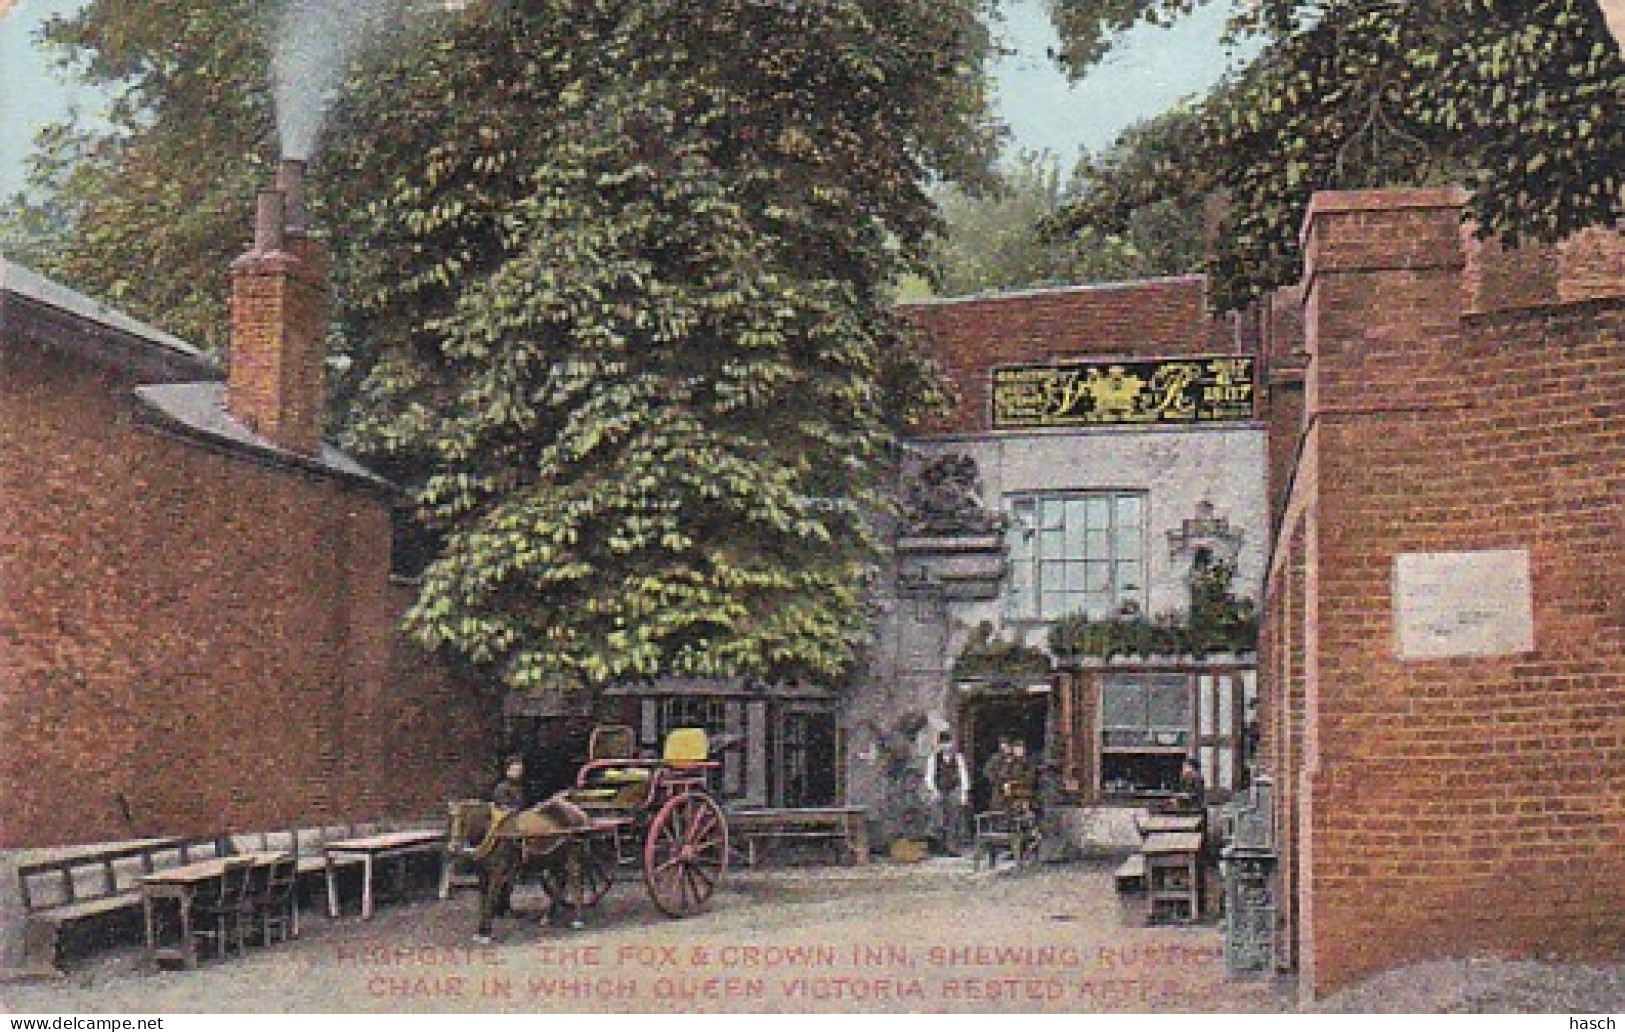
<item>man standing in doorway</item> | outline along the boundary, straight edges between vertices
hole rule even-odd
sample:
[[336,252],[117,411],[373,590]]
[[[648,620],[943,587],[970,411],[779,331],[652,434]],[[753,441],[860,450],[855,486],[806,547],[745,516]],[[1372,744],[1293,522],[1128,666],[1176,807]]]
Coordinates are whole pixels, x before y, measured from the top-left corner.
[[940,848],[949,855],[958,855],[962,843],[964,816],[968,804],[969,780],[963,756],[955,746],[951,732],[941,731],[938,738],[938,747],[928,760],[925,776],[927,794],[932,806]]

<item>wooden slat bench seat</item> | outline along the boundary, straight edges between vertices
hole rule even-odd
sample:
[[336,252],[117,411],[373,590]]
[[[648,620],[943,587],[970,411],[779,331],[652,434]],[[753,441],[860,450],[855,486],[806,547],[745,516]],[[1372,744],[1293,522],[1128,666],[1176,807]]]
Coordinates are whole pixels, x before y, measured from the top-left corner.
[[24,976],[59,977],[61,942],[65,928],[127,911],[132,917],[141,911],[140,879],[144,874],[220,855],[230,845],[222,837],[164,838],[39,852],[39,858],[18,863],[17,872],[24,915]]
[[867,812],[863,807],[821,807],[817,808],[762,808],[731,810],[728,815],[730,836],[743,846],[747,865],[757,865],[759,847],[776,841],[826,841],[836,847],[842,860],[854,864],[866,864],[869,860]]

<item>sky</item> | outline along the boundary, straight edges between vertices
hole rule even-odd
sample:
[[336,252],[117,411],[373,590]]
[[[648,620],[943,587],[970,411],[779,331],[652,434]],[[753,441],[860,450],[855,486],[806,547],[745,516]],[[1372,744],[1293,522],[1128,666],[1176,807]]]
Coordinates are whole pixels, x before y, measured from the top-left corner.
[[[1226,5],[1213,3],[1169,29],[1143,28],[1132,33],[1119,52],[1084,82],[1071,86],[1044,51],[1056,42],[1041,0],[1004,0],[1005,16],[998,30],[1013,54],[997,63],[997,113],[1012,129],[1012,147],[1034,151],[1048,150],[1068,164],[1083,149],[1107,146],[1131,121],[1159,113],[1180,97],[1203,91],[1223,70],[1227,58],[1218,43]],[[21,164],[35,128],[62,115],[70,104],[94,105],[94,95],[69,88],[50,68],[46,57],[33,46],[32,31],[45,17],[75,9],[82,0],[0,0],[0,198],[20,186]]]

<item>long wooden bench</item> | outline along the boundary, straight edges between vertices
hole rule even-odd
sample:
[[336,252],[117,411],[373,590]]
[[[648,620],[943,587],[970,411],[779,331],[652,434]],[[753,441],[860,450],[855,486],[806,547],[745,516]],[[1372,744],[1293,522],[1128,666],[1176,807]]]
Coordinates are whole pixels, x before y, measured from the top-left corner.
[[50,857],[21,863],[16,866],[24,915],[24,976],[58,977],[62,934],[69,926],[98,919],[109,919],[120,912],[139,913],[141,909],[140,878],[155,871],[213,857],[229,851],[229,843],[218,835],[198,838],[157,838],[113,845],[57,850]]
[[[293,853],[300,875],[323,877],[326,870],[326,843],[407,828],[439,826],[438,819],[358,822],[285,830],[187,838],[163,837],[111,844],[29,851],[39,858],[23,860],[16,867],[24,915],[24,977],[59,977],[62,935],[69,927],[129,912],[132,917],[142,910],[140,878],[157,871],[223,855],[277,852]],[[335,865],[347,868],[361,866],[361,858],[338,858]]]
[[815,808],[763,808],[731,810],[728,815],[730,836],[743,846],[747,865],[755,867],[759,858],[758,847],[778,841],[826,841],[836,847],[842,859],[853,864],[866,864],[870,861],[866,810],[861,807],[819,807]]

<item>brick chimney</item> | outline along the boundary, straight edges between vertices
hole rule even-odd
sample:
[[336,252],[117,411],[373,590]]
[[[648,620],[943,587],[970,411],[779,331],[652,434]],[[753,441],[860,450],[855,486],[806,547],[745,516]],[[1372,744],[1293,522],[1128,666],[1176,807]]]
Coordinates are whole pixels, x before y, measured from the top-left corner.
[[278,170],[276,188],[258,196],[253,247],[232,264],[231,333],[226,407],[233,417],[279,448],[306,455],[318,454],[322,443],[322,421],[325,399],[324,359],[328,316],[328,259],[326,251],[304,228],[301,180],[304,163],[285,159]]

